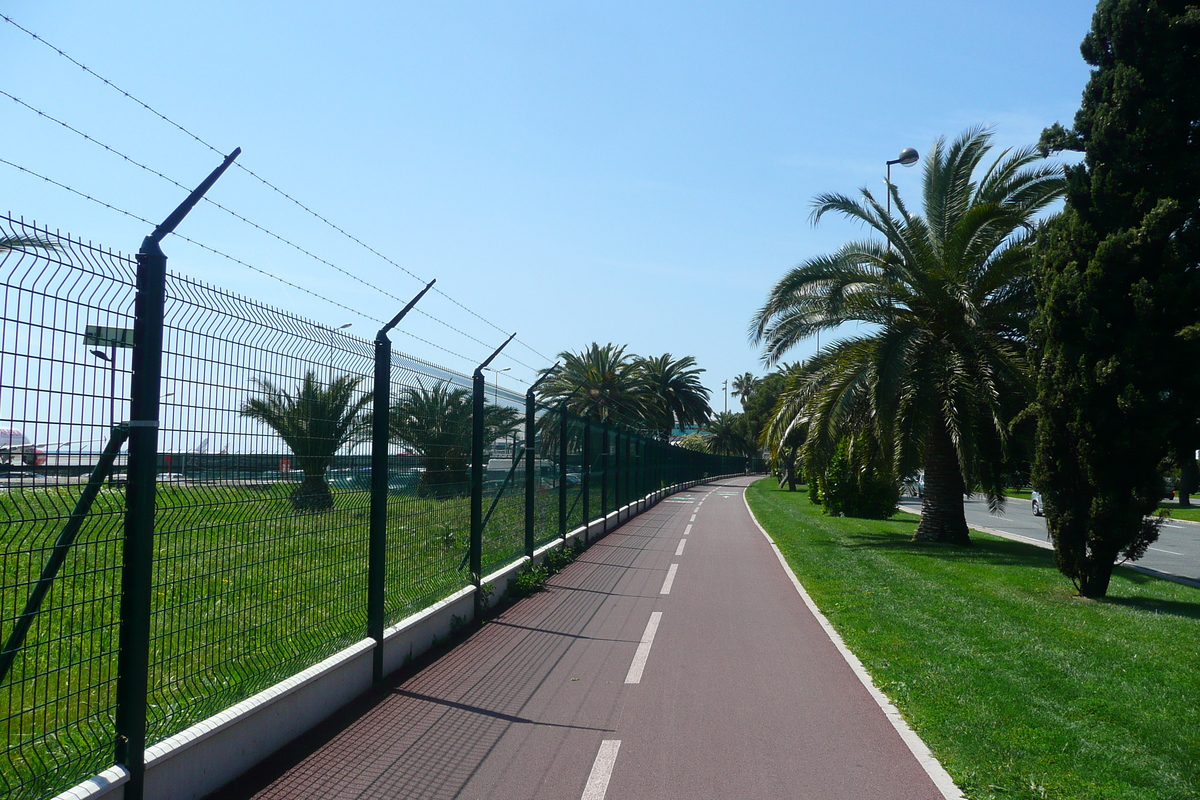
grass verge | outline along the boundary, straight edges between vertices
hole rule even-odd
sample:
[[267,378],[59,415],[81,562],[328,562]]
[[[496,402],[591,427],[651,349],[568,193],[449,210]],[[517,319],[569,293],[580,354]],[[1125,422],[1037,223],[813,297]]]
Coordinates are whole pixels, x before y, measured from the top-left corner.
[[1166,510],[1171,518],[1194,521],[1200,521],[1200,505],[1196,505],[1194,500],[1192,505],[1185,507],[1180,506],[1178,501],[1164,501],[1159,502],[1159,510]]
[[770,532],[804,586],[874,677],[971,800],[1022,798],[1069,800],[1176,800],[1200,798],[1200,705],[1197,701],[1197,667],[1200,663],[1200,590],[1117,569],[1106,601],[1083,601],[1054,567],[1052,552],[975,532],[968,548],[910,542],[917,518],[905,513],[888,522],[824,517],[803,492],[787,493],[765,479],[749,488],[748,499],[761,524]]

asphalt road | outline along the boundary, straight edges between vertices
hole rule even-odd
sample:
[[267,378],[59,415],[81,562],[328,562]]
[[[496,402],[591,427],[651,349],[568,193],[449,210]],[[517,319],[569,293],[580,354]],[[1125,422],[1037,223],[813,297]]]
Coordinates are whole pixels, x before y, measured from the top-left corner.
[[[1149,550],[1144,558],[1130,565],[1167,575],[1200,581],[1200,523],[1175,520],[1167,520],[1161,529],[1160,538]],[[967,522],[970,527],[996,533],[1049,548],[1045,519],[1032,514],[1029,500],[1010,499],[1001,514],[994,515],[989,512],[985,498],[978,497],[964,501],[964,508]],[[919,513],[921,499],[906,497],[901,500],[901,509]]]

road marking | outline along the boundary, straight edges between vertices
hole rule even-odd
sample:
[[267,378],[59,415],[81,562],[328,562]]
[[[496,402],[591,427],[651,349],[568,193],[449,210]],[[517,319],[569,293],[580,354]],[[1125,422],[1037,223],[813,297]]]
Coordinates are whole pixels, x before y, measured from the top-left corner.
[[653,612],[649,620],[633,659],[625,680],[625,684],[639,684],[641,680],[643,671],[663,612]]
[[681,539],[677,547],[676,556],[681,556],[687,541],[686,539]]
[[622,740],[603,740],[601,744],[580,800],[604,800],[620,746]]
[[1154,547],[1149,547],[1148,549],[1163,553],[1171,554],[1176,555],[1184,555],[1181,553],[1177,552]]
[[665,595],[670,593],[678,568],[678,564],[671,564],[668,573],[659,593]]
[[689,534],[692,528],[692,524],[688,524],[690,525],[687,525],[684,531],[685,536]]
[[694,512],[689,521],[694,523],[696,519],[696,515]]

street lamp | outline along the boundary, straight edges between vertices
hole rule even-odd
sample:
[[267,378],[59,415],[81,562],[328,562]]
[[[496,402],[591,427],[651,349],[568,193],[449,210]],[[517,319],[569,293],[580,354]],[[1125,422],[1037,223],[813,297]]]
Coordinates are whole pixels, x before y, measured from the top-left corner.
[[328,364],[330,371],[330,382],[333,378],[334,362],[335,339],[334,335],[336,331],[344,330],[351,327],[354,323],[347,323],[334,327],[330,327],[313,322],[309,322],[315,329],[329,333],[329,355]]
[[111,347],[111,354],[106,354],[104,351],[96,349],[90,350],[90,353],[102,361],[109,362],[111,375],[110,402],[110,425],[116,425],[115,403],[116,387],[116,346]]
[[331,333],[330,342],[330,369],[331,371],[330,376],[331,382],[333,375],[334,347],[334,339],[333,332],[336,331],[344,330],[351,327],[353,323],[346,323],[334,328],[329,329]]
[[727,414],[728,410],[728,381],[727,379],[722,383],[724,395],[724,410]]
[[[905,148],[899,154],[898,158],[886,161],[887,177],[887,214],[890,223],[891,217],[890,213],[891,183],[890,173],[892,164],[899,164],[906,167],[914,165],[919,159],[919,153],[913,148]],[[890,253],[890,237],[888,237],[888,250]]]
[[498,404],[498,383],[499,373],[510,371],[512,367],[506,367],[501,369],[497,369],[488,367],[487,370],[494,372],[494,403]]

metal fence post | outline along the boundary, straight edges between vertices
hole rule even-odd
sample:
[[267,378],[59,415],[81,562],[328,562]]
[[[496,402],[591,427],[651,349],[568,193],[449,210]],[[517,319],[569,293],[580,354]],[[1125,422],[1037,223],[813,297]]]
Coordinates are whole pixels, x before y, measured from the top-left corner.
[[618,512],[617,523],[621,523],[619,514],[624,502],[624,494],[625,470],[621,453],[622,441],[622,433],[619,429],[614,431],[613,450],[613,479],[614,510]]
[[383,642],[386,617],[387,508],[389,475],[388,448],[390,433],[391,342],[387,335],[429,290],[436,281],[432,279],[389,323],[379,330],[375,339],[375,352],[372,421],[371,456],[371,485],[368,556],[367,618],[368,636],[376,641],[373,656],[373,681],[377,683],[383,679]]
[[474,600],[474,610],[476,621],[482,617],[484,606],[481,595],[482,551],[482,517],[484,422],[486,382],[481,369],[477,369],[473,376],[472,451],[471,476],[469,566],[472,582],[476,589]]
[[371,487],[368,558],[367,617],[368,636],[375,640],[372,671],[373,681],[377,683],[383,679],[383,641],[386,612],[386,545],[388,470],[388,458],[391,361],[391,343],[384,328],[380,330],[375,340],[375,351],[371,455]]
[[474,612],[476,620],[480,620],[486,608],[482,592],[482,546],[483,516],[482,512],[484,443],[486,404],[486,381],[482,372],[514,337],[515,332],[481,364],[476,368],[473,375],[472,451],[471,474],[469,565],[472,582],[477,589],[474,595]]
[[525,436],[526,474],[525,479],[525,556],[532,559],[534,553],[536,534],[535,501],[537,476],[535,458],[536,454],[535,405],[533,386],[526,393]]
[[157,457],[165,312],[167,259],[159,244],[172,231],[240,153],[240,147],[227,157],[152,234],[146,237],[137,256],[134,335],[131,386],[126,498],[122,566],[115,719],[116,735],[115,760],[129,771],[130,777],[123,790],[126,800],[141,800],[144,793],[145,753],[146,748],[153,575]]
[[559,407],[559,484],[558,501],[559,537],[565,540],[567,531],[567,483],[568,467],[567,463],[568,445],[568,419],[564,401]]
[[609,459],[608,446],[608,427],[607,423],[602,423],[601,470],[601,499],[602,533],[607,533]]
[[582,507],[582,517],[585,528],[584,540],[586,545],[588,539],[587,532],[590,528],[590,498],[591,484],[590,477],[592,468],[591,455],[591,422],[590,418],[585,417],[583,421],[583,440],[581,472]]

